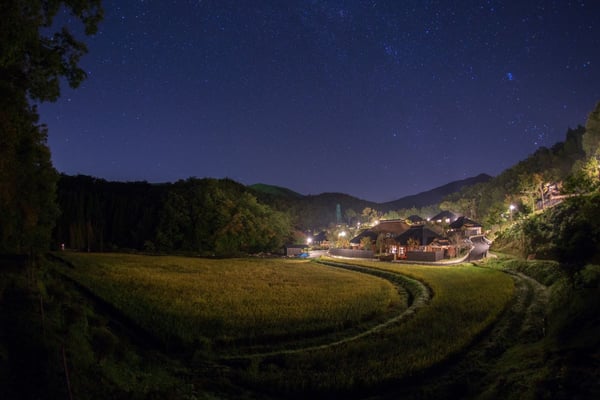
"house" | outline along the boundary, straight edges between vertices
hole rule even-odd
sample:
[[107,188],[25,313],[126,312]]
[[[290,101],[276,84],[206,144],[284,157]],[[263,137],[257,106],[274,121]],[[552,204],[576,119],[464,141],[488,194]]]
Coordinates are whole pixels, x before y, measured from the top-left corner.
[[369,229],[377,234],[384,233],[387,237],[396,236],[401,234],[409,229],[410,225],[405,222],[404,220],[400,219],[395,219],[391,220],[382,220],[376,225]]
[[326,231],[322,231],[312,237],[312,245],[316,247],[327,248],[329,248],[329,242],[327,237],[327,233]]
[[442,211],[428,220],[434,223],[451,223],[455,221],[458,217],[459,216],[450,211],[444,210],[446,211]]
[[361,232],[361,233],[350,240],[350,246],[353,248],[359,248],[364,237],[368,237],[371,241],[373,243],[375,243],[377,239],[378,234],[370,229],[367,229]]
[[458,232],[462,232],[462,237],[468,237],[476,235],[481,235],[482,231],[482,225],[466,217],[462,216],[457,219],[449,225],[450,231]]
[[421,224],[425,222],[425,220],[419,216],[413,214],[406,218],[411,224]]
[[457,253],[457,247],[451,243],[449,239],[435,239],[430,245],[432,251],[442,251],[444,255],[444,258],[452,258],[456,257]]
[[350,245],[354,248],[359,248],[362,240],[365,237],[369,237],[373,245],[375,244],[379,236],[382,235],[389,241],[398,235],[408,230],[410,227],[404,220],[398,219],[392,220],[382,220],[377,225],[365,230],[355,237],[350,240]]
[[438,234],[424,225],[413,225],[408,230],[397,236],[395,238],[396,243],[402,246],[408,246],[414,243],[418,246],[421,247],[429,246],[435,239],[441,239],[442,237]]
[[437,261],[443,259],[445,254],[445,249],[433,247],[432,244],[435,240],[439,240],[443,238],[438,234],[424,225],[412,225],[410,229],[395,238],[397,256],[408,260],[423,261]]

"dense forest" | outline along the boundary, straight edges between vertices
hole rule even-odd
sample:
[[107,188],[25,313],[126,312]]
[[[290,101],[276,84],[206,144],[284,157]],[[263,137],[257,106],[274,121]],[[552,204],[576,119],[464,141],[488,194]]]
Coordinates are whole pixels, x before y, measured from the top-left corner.
[[192,178],[171,184],[151,184],[144,182],[111,182],[87,176],[71,176],[61,175],[58,185],[58,202],[62,211],[55,229],[55,246],[64,246],[74,249],[92,251],[136,250],[170,252],[191,252],[195,254],[221,256],[279,250],[292,233],[288,215],[277,211],[257,201],[248,188],[228,179],[200,179]]
[[245,186],[229,179],[193,178],[165,184],[152,184],[145,182],[110,182],[103,179],[83,175],[71,176],[62,174],[58,180],[57,199],[61,211],[54,231],[53,248],[62,247],[90,251],[120,251],[141,250],[149,252],[188,252],[196,254],[219,256],[261,252],[279,252],[285,243],[304,241],[304,232],[328,231],[337,226],[354,225],[379,219],[405,218],[414,214],[434,215],[439,211],[438,204],[431,202],[470,184],[490,180],[486,175],[454,183],[409,197],[403,202],[411,207],[391,210],[389,204],[378,204],[339,193],[328,193],[304,196],[287,189],[266,185]]

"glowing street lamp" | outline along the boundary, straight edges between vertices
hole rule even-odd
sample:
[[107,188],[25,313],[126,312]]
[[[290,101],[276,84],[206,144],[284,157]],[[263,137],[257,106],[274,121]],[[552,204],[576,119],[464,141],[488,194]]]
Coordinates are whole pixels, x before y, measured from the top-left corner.
[[310,246],[313,240],[311,237],[308,237],[307,240],[307,245]]
[[516,208],[516,206],[512,204],[510,204],[509,208],[510,214],[510,218],[512,222],[513,219],[513,212]]

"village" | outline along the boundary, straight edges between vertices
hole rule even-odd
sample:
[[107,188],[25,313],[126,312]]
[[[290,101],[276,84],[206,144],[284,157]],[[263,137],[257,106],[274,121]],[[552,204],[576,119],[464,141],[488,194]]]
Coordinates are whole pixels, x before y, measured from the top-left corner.
[[[308,249],[320,253],[326,252],[333,256],[353,258],[376,258],[382,261],[440,262],[447,261],[463,261],[468,258],[485,256],[489,243],[482,234],[482,225],[464,216],[445,210],[427,220],[417,215],[412,215],[405,219],[378,220],[367,226],[350,229],[340,225],[335,229],[328,231],[321,231],[313,236],[307,235],[306,244],[287,245],[285,249],[286,256],[293,256],[309,257]],[[472,251],[480,248],[474,244],[485,243],[485,248],[480,255],[471,254]],[[349,238],[350,232],[355,233],[353,237]]]

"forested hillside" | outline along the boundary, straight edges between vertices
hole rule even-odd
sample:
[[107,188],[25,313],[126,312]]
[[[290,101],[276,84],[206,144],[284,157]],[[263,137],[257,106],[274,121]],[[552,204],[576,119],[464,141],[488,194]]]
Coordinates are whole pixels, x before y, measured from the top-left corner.
[[[393,201],[382,203],[378,203],[361,199],[342,193],[326,193],[304,196],[284,188],[262,184],[250,186],[255,191],[258,198],[280,210],[288,210],[294,217],[295,226],[302,230],[314,230],[328,227],[331,223],[352,225],[357,222],[365,222],[369,219],[388,219],[405,218],[413,214],[421,214],[425,218],[436,214],[439,210],[439,203],[447,196],[467,187],[480,183],[488,181],[493,178],[485,174],[480,175],[462,180],[449,183],[433,189],[413,195],[403,197]],[[339,215],[336,213],[339,205]]]
[[580,126],[576,130],[569,129],[564,142],[557,143],[550,148],[542,147],[527,158],[501,173],[490,181],[467,187],[460,191],[447,197],[441,204],[441,208],[452,210],[484,223],[486,227],[491,228],[502,221],[506,212],[511,204],[515,206],[518,213],[525,214],[535,211],[537,200],[547,196],[551,187],[561,186],[572,177],[575,166],[585,158],[582,142],[586,129]]
[[[490,182],[488,187],[480,187],[479,192],[490,195],[505,187],[507,193],[503,204],[500,198],[491,198],[487,201],[496,201],[496,205],[487,209],[488,221],[494,219],[494,208],[507,207],[506,201],[514,202],[520,209],[513,222],[499,231],[495,249],[525,257],[558,260],[562,267],[572,275],[589,263],[600,264],[600,102],[593,111],[590,115],[585,127],[568,132],[566,143],[559,143],[551,149],[542,149]],[[558,204],[547,203],[550,196],[546,197],[547,189],[553,183],[562,188]],[[465,197],[458,200],[469,199],[474,205],[478,204],[473,197]],[[479,202],[481,212],[487,211]]]
[[255,185],[248,187],[228,179],[189,179],[167,184],[152,184],[145,182],[110,182],[103,179],[80,175],[76,176],[61,175],[58,184],[58,202],[61,210],[54,233],[54,248],[63,244],[68,248],[92,251],[125,250],[129,249],[166,252],[181,251],[219,255],[278,250],[286,242],[292,241],[291,231],[324,230],[332,224],[353,224],[379,218],[404,218],[411,214],[438,212],[437,204],[429,202],[475,181],[479,181],[482,176],[449,184],[408,198],[407,203],[414,205],[400,210],[388,210],[394,203],[378,204],[340,193],[327,193],[303,196],[288,189],[265,185]]
[[202,179],[191,178],[171,184],[151,184],[144,182],[111,182],[87,176],[71,176],[61,175],[58,187],[58,201],[62,211],[55,230],[55,246],[64,245],[69,248],[92,251],[124,250],[129,249],[170,252],[190,252],[207,255],[232,255],[243,253],[278,250],[290,234],[291,226],[288,216],[258,202],[246,187],[230,180]]

